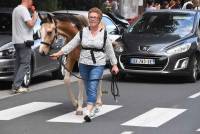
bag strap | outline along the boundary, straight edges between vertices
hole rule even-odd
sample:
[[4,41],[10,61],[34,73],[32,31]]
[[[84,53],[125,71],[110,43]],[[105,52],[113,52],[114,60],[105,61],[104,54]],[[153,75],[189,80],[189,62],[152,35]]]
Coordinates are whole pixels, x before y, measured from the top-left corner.
[[102,49],[104,49],[106,45],[107,35],[107,30],[105,28],[104,33],[104,39],[103,42],[104,40],[103,45]]
[[82,40],[83,30],[80,30],[79,33],[80,39],[80,43],[82,43]]

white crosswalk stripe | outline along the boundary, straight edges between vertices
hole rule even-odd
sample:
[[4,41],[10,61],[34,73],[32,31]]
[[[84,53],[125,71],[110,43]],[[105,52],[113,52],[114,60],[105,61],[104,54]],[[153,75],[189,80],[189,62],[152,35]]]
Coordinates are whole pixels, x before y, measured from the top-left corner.
[[200,92],[197,93],[192,95],[188,97],[190,99],[194,99],[200,96]]
[[62,103],[50,102],[34,102],[30,103],[18,106],[4,110],[0,111],[0,120],[10,120],[20,117],[36,112],[49,108],[59,105],[63,104]]
[[200,132],[200,128],[196,130],[196,131]]
[[[84,123],[84,121],[83,116],[79,116],[75,115],[75,111],[68,113],[61,116],[57,117],[53,119],[48,120],[48,122],[52,122],[67,123]],[[95,118],[99,116],[103,115],[109,112],[113,111],[122,107],[123,106],[117,105],[103,105],[101,109],[100,108],[100,112],[96,114],[94,118]],[[85,107],[84,110],[85,112]]]
[[124,126],[128,126],[145,127],[159,127],[164,124],[181,114],[186,111],[186,109],[182,109],[166,108],[155,108],[151,110],[133,119],[122,124]]
[[134,134],[134,132],[132,131],[125,131],[120,134]]

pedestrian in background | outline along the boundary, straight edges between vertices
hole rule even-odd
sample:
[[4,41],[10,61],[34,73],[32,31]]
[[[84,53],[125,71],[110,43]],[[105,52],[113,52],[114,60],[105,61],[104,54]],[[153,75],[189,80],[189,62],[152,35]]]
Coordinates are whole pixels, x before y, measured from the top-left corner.
[[95,105],[97,98],[97,90],[99,82],[102,77],[104,69],[104,67],[106,63],[106,56],[108,56],[110,60],[112,66],[112,70],[116,75],[119,71],[119,70],[117,66],[117,61],[113,48],[112,43],[109,37],[105,38],[107,34],[106,29],[102,28],[102,24],[100,27],[101,20],[103,15],[101,10],[97,8],[92,8],[91,10],[90,8],[88,15],[89,23],[89,27],[87,27],[83,28],[82,33],[78,32],[75,37],[58,52],[51,55],[52,59],[56,59],[61,56],[65,54],[66,55],[72,51],[74,49],[81,44],[81,49],[79,61],[79,68],[80,74],[83,79],[86,91],[87,97],[87,110],[86,110],[84,119],[86,122],[90,122],[92,117],[95,115]]
[[[13,11],[12,16],[12,41],[14,44],[14,45],[16,52],[16,66],[12,88],[13,93],[21,93],[26,92],[28,91],[28,87],[22,87],[22,85],[24,78],[25,74],[26,74],[30,67],[31,57],[31,45],[33,45],[33,28],[36,22],[38,16],[37,13],[32,6],[33,2],[32,0],[21,0],[21,4],[16,7]],[[32,18],[29,10],[30,8],[31,10],[32,14]]]
[[145,9],[146,12],[151,11],[157,10],[155,6],[154,5],[154,0],[148,0],[147,3],[147,5]]
[[194,9],[197,10],[199,10],[200,9],[199,6],[199,0],[190,0],[186,2],[185,2],[182,8],[183,9],[188,9],[186,8],[189,3],[191,5],[192,4]]
[[161,5],[161,9],[170,9],[169,6],[169,2],[168,1],[164,1]]

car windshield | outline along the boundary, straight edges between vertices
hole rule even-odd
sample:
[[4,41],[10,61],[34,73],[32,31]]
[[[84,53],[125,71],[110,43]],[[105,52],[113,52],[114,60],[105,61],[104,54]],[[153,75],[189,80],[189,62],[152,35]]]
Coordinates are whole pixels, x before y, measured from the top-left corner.
[[9,33],[9,35],[12,31],[12,18],[11,14],[5,13],[0,13],[0,34]]
[[195,14],[183,13],[146,13],[138,22],[130,27],[129,32],[138,33],[152,33],[159,34],[161,33],[174,34],[178,35],[182,37],[187,35],[191,32],[193,28],[194,18]]

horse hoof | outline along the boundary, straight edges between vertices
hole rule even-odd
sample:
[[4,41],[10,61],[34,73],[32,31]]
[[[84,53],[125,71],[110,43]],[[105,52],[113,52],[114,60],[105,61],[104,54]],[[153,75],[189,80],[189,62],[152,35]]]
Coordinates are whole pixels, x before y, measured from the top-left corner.
[[83,115],[83,111],[76,111],[76,115]]

